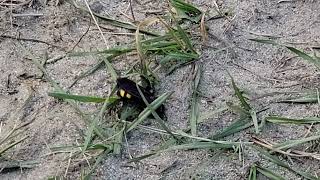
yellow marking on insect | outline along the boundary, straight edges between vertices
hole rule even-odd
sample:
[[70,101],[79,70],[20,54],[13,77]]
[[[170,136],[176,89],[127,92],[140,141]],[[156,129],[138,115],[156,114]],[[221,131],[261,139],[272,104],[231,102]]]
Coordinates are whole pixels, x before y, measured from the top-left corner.
[[119,92],[121,97],[124,97],[126,93],[123,89],[120,89]]
[[126,96],[129,100],[132,96],[131,95],[127,93]]

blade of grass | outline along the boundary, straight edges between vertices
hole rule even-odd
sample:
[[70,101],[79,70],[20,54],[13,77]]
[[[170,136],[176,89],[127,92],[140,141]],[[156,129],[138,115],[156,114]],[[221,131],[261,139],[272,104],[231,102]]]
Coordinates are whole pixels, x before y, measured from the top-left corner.
[[[126,131],[127,133],[133,129],[137,127],[137,125],[144,121],[151,113],[151,110],[149,108],[145,108],[140,114],[137,119],[136,119],[131,123],[128,126]],[[150,108],[155,109],[159,108],[165,100],[169,98],[173,92],[169,92],[171,93],[165,93],[160,96],[155,100],[151,103],[150,104]]]
[[276,45],[274,46],[280,45],[280,44],[273,40],[269,39],[265,39],[251,38],[253,39],[249,39],[249,40],[260,43],[267,44]]
[[168,132],[174,139],[177,139],[174,134],[172,134],[171,130],[166,126],[164,122],[159,116],[155,110],[157,109],[153,109],[148,102],[145,97],[138,85],[136,85],[137,88],[144,102],[147,107],[148,108],[145,108],[150,110],[152,115],[155,117],[156,121],[160,124],[162,128]]
[[139,23],[138,27],[137,28],[135,34],[136,44],[136,49],[138,53],[141,63],[141,73],[143,74],[147,74],[147,63],[144,56],[144,48],[143,50],[141,40],[140,33],[140,29],[142,29],[142,28],[158,21],[160,19],[156,18],[149,18],[151,19],[147,19]]
[[108,99],[106,99],[98,115],[97,114],[91,123],[89,128],[86,133],[85,139],[84,146],[82,149],[82,153],[83,153],[87,150],[88,146],[92,139],[94,135],[94,130],[96,126],[97,128],[98,123],[102,118],[104,113],[110,104],[113,104],[111,103],[110,103]]
[[307,179],[314,180],[318,180],[318,178],[311,175],[311,174],[295,169],[292,168],[287,164],[278,159],[277,157],[270,154],[266,151],[262,149],[255,146],[253,146],[254,148],[255,149],[266,159],[274,163],[279,166],[283,167]]
[[20,143],[29,137],[30,136],[26,136],[18,140],[13,142],[2,149],[0,149],[0,158],[3,154],[4,153],[11,148]]
[[205,43],[207,42],[208,38],[208,34],[205,23],[205,13],[203,13],[201,17],[200,26],[200,33],[202,37],[202,42]]
[[316,117],[311,117],[299,119],[295,119],[283,117],[274,116],[270,116],[265,118],[266,120],[267,121],[272,123],[283,124],[311,124],[320,123],[320,118]]
[[255,110],[251,110],[250,112],[251,118],[252,116],[253,126],[254,124],[256,134],[260,133],[259,132],[259,127],[258,122],[257,115]]
[[318,96],[317,92],[313,92],[315,93],[308,93],[298,97],[294,98],[290,98],[283,100],[277,101],[280,103],[318,103],[319,95]]
[[282,143],[275,144],[271,147],[278,150],[288,149],[304,143],[320,139],[320,135],[315,135],[317,136],[311,136],[306,138],[302,138],[293,140],[287,140],[286,142]]
[[233,134],[239,132],[252,126],[253,125],[252,121],[250,121],[249,117],[243,117],[238,120],[234,122],[226,128],[221,132],[214,135],[209,138],[215,140],[217,139],[220,139]]
[[170,0],[170,3],[172,7],[174,7],[177,12],[179,16],[179,18],[182,18],[187,19],[191,21],[196,23],[200,21],[202,13],[201,11],[192,5],[181,0]]
[[35,167],[38,163],[37,161],[19,161],[11,159],[7,159],[2,157],[0,157],[0,174],[2,174],[14,171],[20,171],[25,168],[31,168]]
[[315,65],[316,65],[316,66],[319,70],[320,66],[320,61],[317,59],[309,55],[304,52],[293,47],[287,46],[285,47],[290,50],[290,51],[294,53],[303,59]]
[[152,156],[155,155],[162,153],[171,151],[184,150],[204,149],[231,149],[235,147],[232,145],[226,144],[222,144],[210,142],[194,142],[192,143],[188,143],[180,145],[171,146],[165,149],[152,152],[142,156],[131,159],[129,162],[134,162],[139,161]]
[[268,178],[272,180],[285,180],[287,179],[273,172],[269,169],[259,166],[256,167],[258,172],[259,172]]
[[120,99],[116,96],[112,96],[107,98],[103,98],[94,96],[88,96],[76,95],[64,93],[58,92],[49,92],[48,95],[59,99],[70,99],[81,102],[89,102],[100,103],[106,101],[110,102],[108,103],[112,103],[114,102],[118,99]]
[[231,79],[232,86],[234,90],[236,95],[240,101],[241,104],[244,109],[249,112],[251,109],[250,105],[247,103],[239,88],[237,87],[233,78],[229,72],[228,73],[228,74]]
[[203,122],[207,119],[210,118],[215,115],[225,111],[228,110],[228,107],[224,106],[220,108],[215,110],[204,113],[201,113],[199,117],[198,123],[202,123]]
[[284,45],[281,44],[269,39],[249,39],[249,40],[265,44],[269,44],[277,46],[281,46],[286,48],[297,55],[298,56],[310,63],[314,64],[319,70],[320,68],[320,61],[316,58],[318,57],[313,57],[302,51],[296,48],[290,46]]
[[199,119],[199,115],[198,92],[198,87],[200,82],[201,76],[201,67],[199,64],[195,64],[194,69],[195,72],[193,81],[192,90],[192,100],[191,109],[190,120],[191,134],[194,136],[198,135],[197,134],[197,124]]
[[248,180],[257,180],[257,169],[256,165],[252,165],[250,169],[250,174],[249,172]]

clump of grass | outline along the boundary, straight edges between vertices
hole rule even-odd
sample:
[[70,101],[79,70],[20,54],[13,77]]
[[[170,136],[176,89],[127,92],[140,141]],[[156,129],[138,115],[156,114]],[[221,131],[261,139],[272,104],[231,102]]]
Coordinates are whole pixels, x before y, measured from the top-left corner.
[[[136,31],[135,42],[126,46],[120,46],[106,49],[95,52],[69,53],[69,57],[75,56],[94,55],[100,56],[100,61],[95,65],[77,77],[70,87],[77,83],[80,79],[93,74],[98,70],[105,67],[107,72],[111,74],[113,80],[116,80],[119,72],[114,69],[112,63],[120,56],[129,53],[136,53],[140,60],[128,75],[138,75],[147,80],[152,85],[157,78],[155,72],[157,64],[168,70],[168,73],[184,65],[191,63],[199,58],[199,55],[194,48],[189,35],[179,24],[176,19],[181,20],[187,18],[172,17],[173,24],[167,23],[160,17],[145,20],[138,25],[117,20],[94,13],[92,14],[97,17],[103,22],[117,27]],[[54,91],[50,92],[49,96],[61,99],[71,105],[84,119],[88,127],[82,143],[76,145],[55,147],[52,149],[55,154],[63,151],[73,154],[67,159],[69,162],[76,157],[82,157],[89,163],[91,158],[95,163],[92,167],[87,171],[83,178],[88,178],[93,172],[95,168],[107,154],[118,154],[121,152],[123,140],[126,133],[140,127],[140,124],[151,114],[169,136],[170,134],[173,139],[177,139],[177,134],[174,134],[165,124],[155,111],[163,103],[169,98],[172,92],[165,93],[161,95],[151,103],[147,102],[144,98],[147,107],[131,122],[119,121],[117,117],[111,116],[103,116],[118,102],[118,98],[112,94],[108,97],[100,97],[79,95],[75,95],[62,89],[50,76],[46,70],[31,53],[27,53],[34,58],[31,58],[54,88]],[[202,14],[199,10],[188,4],[181,1],[172,1],[173,5],[179,12],[178,14],[185,13],[185,15],[190,16],[189,20],[196,22],[197,15],[201,18]],[[92,103],[103,103],[99,113],[93,117],[89,116],[78,107],[77,102]],[[215,146],[198,141],[193,144],[183,144],[171,149],[186,149],[207,148]],[[154,31],[146,30],[149,25],[159,21],[164,26],[167,31],[163,34]],[[77,4],[73,1],[68,1],[82,11],[89,12]],[[157,63],[153,59],[156,57],[161,57]],[[107,125],[101,125],[106,121],[105,117],[109,120]],[[92,154],[90,159],[86,158],[85,154]],[[230,147],[232,145],[223,145]],[[182,8],[187,7],[187,9]]]

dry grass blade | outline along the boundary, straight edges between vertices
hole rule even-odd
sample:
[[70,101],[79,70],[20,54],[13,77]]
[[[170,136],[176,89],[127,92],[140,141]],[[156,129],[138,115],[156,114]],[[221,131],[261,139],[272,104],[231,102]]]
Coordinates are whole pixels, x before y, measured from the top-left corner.
[[223,106],[225,107],[221,107],[218,109],[204,113],[201,113],[200,117],[199,115],[198,123],[204,122],[206,119],[211,118],[215,115],[223,112],[229,109],[227,108],[229,107]]
[[205,23],[205,14],[203,13],[201,18],[200,27],[200,32],[202,37],[202,41],[203,43],[207,42],[208,38],[208,35]]
[[[190,129],[182,131],[180,130],[176,132],[173,132],[171,133],[177,136],[187,138],[193,140],[195,140],[203,142],[212,142],[221,144],[225,144],[238,146],[242,144],[252,144],[252,142],[240,142],[222,141],[218,141],[202,137],[193,136],[185,132],[190,131],[188,130]],[[139,125],[140,128],[142,129],[156,133],[170,135],[164,130],[163,130],[151,127]]]
[[[26,136],[22,138],[13,142],[12,142],[6,146],[2,148],[1,146],[0,153],[0,157],[8,150],[12,148],[16,145],[20,143],[29,137],[30,136]],[[0,145],[2,146],[3,144],[2,142]]]
[[253,137],[251,141],[255,144],[261,146],[270,150],[287,156],[296,157],[310,157],[315,159],[320,160],[320,154],[314,153],[310,153],[302,151],[294,150],[286,151],[275,149],[273,147],[274,143],[269,142],[265,140],[257,138],[258,137]]

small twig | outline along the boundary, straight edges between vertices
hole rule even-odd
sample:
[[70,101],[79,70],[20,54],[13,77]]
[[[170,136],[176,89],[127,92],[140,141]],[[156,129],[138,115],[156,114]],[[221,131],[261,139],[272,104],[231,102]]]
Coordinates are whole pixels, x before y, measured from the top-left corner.
[[50,43],[42,40],[34,39],[30,38],[26,38],[16,37],[8,35],[0,35],[1,38],[16,39],[14,40],[27,41],[32,42],[41,43],[51,46],[59,48],[61,48],[61,47]]
[[132,17],[133,20],[136,21],[135,18],[132,4],[132,0],[129,0],[130,10]]
[[73,47],[72,49],[67,52],[68,53],[74,50],[75,48],[80,42],[89,31],[90,29],[91,23],[91,19],[89,19],[89,24],[87,29],[83,35],[82,35]]

